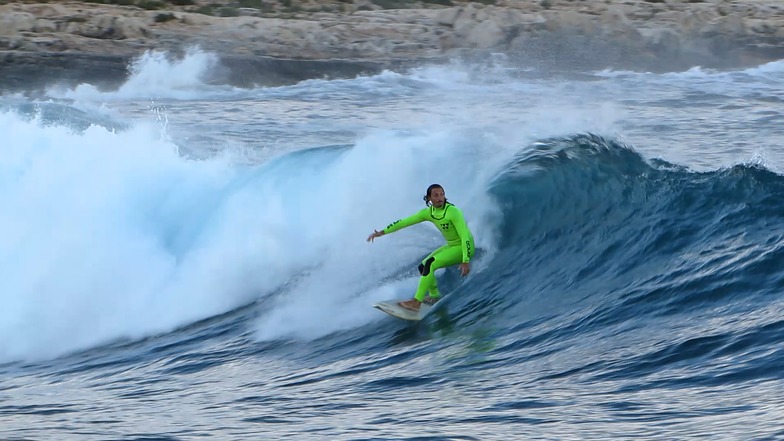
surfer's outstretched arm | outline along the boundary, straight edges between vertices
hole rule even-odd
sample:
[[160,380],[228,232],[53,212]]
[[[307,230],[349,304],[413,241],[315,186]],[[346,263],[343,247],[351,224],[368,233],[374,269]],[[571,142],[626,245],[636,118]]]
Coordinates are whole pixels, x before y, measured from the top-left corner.
[[382,230],[380,231],[375,230],[367,239],[368,242],[372,242],[376,238],[386,234],[391,233],[426,220],[426,217],[429,212],[429,209],[424,209],[408,217],[395,221]]

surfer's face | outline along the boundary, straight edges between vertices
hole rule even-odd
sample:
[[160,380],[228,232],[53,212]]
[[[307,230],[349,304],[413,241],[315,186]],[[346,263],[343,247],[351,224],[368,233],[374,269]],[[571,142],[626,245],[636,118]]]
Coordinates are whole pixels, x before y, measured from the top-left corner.
[[439,208],[443,207],[446,199],[444,190],[441,188],[433,188],[430,193],[429,200],[434,207]]

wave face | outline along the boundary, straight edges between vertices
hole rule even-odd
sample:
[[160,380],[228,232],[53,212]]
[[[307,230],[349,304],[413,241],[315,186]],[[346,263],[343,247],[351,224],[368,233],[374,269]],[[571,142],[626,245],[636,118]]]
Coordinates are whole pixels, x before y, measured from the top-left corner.
[[[692,70],[666,74],[609,71],[562,76],[505,66],[432,66],[351,79],[318,79],[281,87],[230,88],[210,80],[216,57],[196,51],[177,61],[149,53],[134,63],[127,84],[112,92],[87,84],[69,90],[53,87],[43,95],[0,96],[0,384],[0,439],[189,439],[210,436],[222,439],[775,439],[782,438],[783,299],[784,179],[777,140],[784,139],[783,62],[737,71]],[[439,309],[417,325],[394,320],[371,307],[373,301],[409,297],[418,283],[417,262],[444,241],[430,224],[417,225],[367,244],[367,234],[423,207],[420,194],[434,181],[444,185],[449,200],[462,208],[478,244],[468,278],[451,268],[437,272],[444,298]]]
[[[784,182],[780,176],[759,165],[746,164],[715,171],[697,173],[660,160],[648,161],[629,147],[594,135],[579,135],[569,138],[544,141],[517,158],[493,183],[493,194],[503,206],[503,262],[515,262],[498,267],[515,284],[534,284],[535,291],[556,295],[556,291],[571,290],[590,295],[610,296],[613,316],[662,315],[692,313],[694,307],[716,306],[729,301],[749,302],[767,298],[781,288],[781,273],[774,270],[780,257],[780,205],[784,196]],[[518,268],[526,268],[520,278],[510,277]]]

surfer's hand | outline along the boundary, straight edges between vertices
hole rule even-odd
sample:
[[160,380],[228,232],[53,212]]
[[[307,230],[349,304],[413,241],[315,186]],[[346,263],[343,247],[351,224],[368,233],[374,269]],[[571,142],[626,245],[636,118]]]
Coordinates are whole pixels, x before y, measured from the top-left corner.
[[373,242],[374,239],[381,236],[385,234],[383,231],[379,231],[375,230],[374,231],[372,234],[371,233],[367,239],[368,242]]
[[467,263],[461,263],[459,266],[460,271],[462,276],[466,276],[470,271],[470,267],[469,263],[465,262]]

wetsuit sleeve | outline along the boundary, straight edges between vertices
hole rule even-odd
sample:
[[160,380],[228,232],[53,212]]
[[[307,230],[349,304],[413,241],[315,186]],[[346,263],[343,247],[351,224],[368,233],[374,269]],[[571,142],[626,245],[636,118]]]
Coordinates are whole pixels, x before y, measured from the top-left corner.
[[392,233],[399,230],[404,228],[421,222],[426,220],[427,209],[424,209],[410,216],[396,221],[387,226],[383,231],[386,234]]
[[457,207],[451,207],[455,209],[452,213],[451,219],[454,226],[460,237],[462,253],[462,262],[467,264],[470,260],[471,235],[462,213]]

